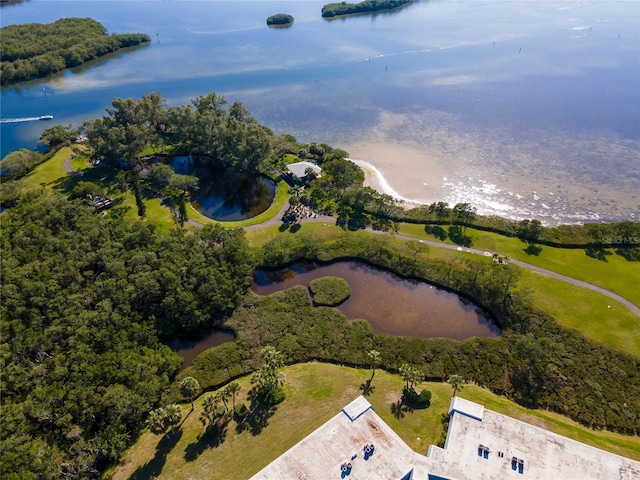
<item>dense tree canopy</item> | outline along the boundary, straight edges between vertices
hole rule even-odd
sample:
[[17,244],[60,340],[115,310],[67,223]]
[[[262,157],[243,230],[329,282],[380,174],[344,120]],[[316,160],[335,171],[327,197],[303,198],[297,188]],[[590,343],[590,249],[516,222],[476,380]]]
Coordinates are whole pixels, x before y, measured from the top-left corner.
[[337,3],[332,3],[324,5],[322,9],[322,17],[329,18],[344,15],[375,12],[383,10],[387,10],[402,7],[412,2],[414,0],[366,0],[356,3],[348,3],[344,1]]
[[46,76],[67,68],[77,66],[88,61],[123,48],[151,41],[149,36],[141,33],[129,34],[107,35],[106,29],[98,22],[89,18],[65,18],[49,24],[36,24],[12,25],[3,27],[0,31],[2,37],[1,62],[1,83],[3,84]]
[[246,274],[251,268],[251,256],[241,230],[223,230],[219,225],[208,226],[191,235],[178,230],[171,234],[159,234],[150,224],[137,221],[124,222],[114,209],[108,217],[97,216],[82,203],[50,193],[37,191],[26,194],[14,208],[3,214],[0,323],[1,381],[2,478],[85,478],[93,476],[104,464],[116,460],[137,434],[147,413],[159,400],[161,393],[180,364],[180,358],[159,342],[159,337],[194,331],[218,322],[246,294]]
[[267,17],[267,25],[274,26],[288,26],[294,23],[294,19],[292,15],[280,13]]
[[167,108],[165,100],[157,93],[150,93],[138,100],[117,98],[112,101],[113,109],[107,109],[107,116],[84,123],[84,128],[88,137],[88,145],[94,149],[96,155],[111,164],[124,164],[130,167],[140,167],[142,150],[151,146],[172,146],[174,150],[198,157],[206,157],[212,160],[212,165],[243,173],[255,174],[271,152],[271,131],[257,122],[240,102],[235,102],[226,108],[226,98],[214,93],[198,97],[188,105]]

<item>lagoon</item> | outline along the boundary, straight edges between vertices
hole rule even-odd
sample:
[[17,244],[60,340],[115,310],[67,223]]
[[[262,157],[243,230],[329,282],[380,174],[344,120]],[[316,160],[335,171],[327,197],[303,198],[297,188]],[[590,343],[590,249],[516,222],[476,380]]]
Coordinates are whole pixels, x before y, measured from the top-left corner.
[[[369,172],[369,182],[377,188],[410,201],[470,201],[483,213],[496,213],[514,218],[536,217],[549,224],[640,218],[640,23],[640,10],[636,2],[419,1],[399,11],[327,21],[320,17],[322,2],[226,1],[66,1],[36,0],[2,7],[2,24],[46,22],[69,16],[93,17],[114,33],[143,32],[152,36],[152,44],[105,58],[48,79],[2,88],[2,118],[54,115],[53,123],[74,124],[103,115],[114,97],[138,97],[158,90],[170,105],[179,105],[212,91],[242,102],[258,120],[278,133],[290,132],[303,142],[326,142],[345,149]],[[50,122],[0,124],[2,156],[20,147],[34,148],[39,134]],[[289,29],[268,29],[264,19],[278,11],[293,15],[296,23]]]
[[297,285],[308,286],[311,280],[325,276],[335,276],[345,279],[351,287],[351,296],[335,308],[351,320],[359,318],[367,319],[375,333],[420,338],[432,338],[441,337],[461,340],[472,337],[494,337],[500,334],[499,328],[485,316],[479,307],[455,294],[424,282],[401,278],[396,275],[358,261],[338,261],[327,264],[300,262],[285,268],[276,270],[259,269],[253,272],[252,290],[257,294],[266,295]]

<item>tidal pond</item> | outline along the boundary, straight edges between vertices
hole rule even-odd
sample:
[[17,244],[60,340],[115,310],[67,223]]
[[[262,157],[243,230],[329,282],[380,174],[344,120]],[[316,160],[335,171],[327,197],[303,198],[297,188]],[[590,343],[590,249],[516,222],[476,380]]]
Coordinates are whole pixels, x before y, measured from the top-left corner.
[[276,188],[274,183],[266,177],[260,176],[246,176],[238,177],[230,175],[223,169],[211,167],[203,163],[194,161],[191,157],[177,156],[168,160],[176,173],[194,175],[199,178],[199,187],[197,191],[191,193],[191,199],[193,207],[202,214],[212,219],[220,221],[237,221],[255,217],[268,209],[274,199]]
[[180,368],[182,370],[192,364],[194,360],[199,354],[208,349],[235,340],[235,336],[232,332],[224,330],[215,330],[202,339],[196,340],[173,340],[168,342],[168,346],[183,358],[183,362]]
[[276,270],[259,269],[253,272],[252,290],[256,293],[265,295],[297,285],[308,286],[311,280],[325,276],[338,276],[347,280],[351,288],[351,296],[337,307],[348,319],[362,318],[369,321],[375,333],[389,334],[422,338],[444,337],[461,340],[471,337],[496,337],[501,331],[477,306],[453,293],[441,289],[427,283],[404,279],[393,274],[356,261],[341,261],[324,265],[316,263],[297,263],[287,268]]

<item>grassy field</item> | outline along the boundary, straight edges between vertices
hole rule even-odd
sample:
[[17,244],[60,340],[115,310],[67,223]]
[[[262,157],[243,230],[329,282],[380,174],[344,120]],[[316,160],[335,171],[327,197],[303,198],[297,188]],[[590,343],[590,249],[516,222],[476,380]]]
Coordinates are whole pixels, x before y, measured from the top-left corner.
[[[472,247],[495,253],[519,260],[608,289],[622,296],[640,306],[640,290],[635,279],[640,278],[640,263],[627,261],[622,257],[613,253],[613,249],[607,249],[606,261],[600,260],[587,256],[584,249],[565,249],[542,246],[538,255],[530,255],[525,252],[526,244],[516,238],[508,237],[493,233],[476,230],[469,228],[466,234],[472,238]],[[435,236],[427,234],[424,230],[424,226],[411,224],[400,224],[400,233],[423,239],[438,240]],[[445,242],[453,244],[448,238]]]
[[[328,420],[340,412],[341,408],[361,393],[360,386],[371,376],[371,371],[318,363],[306,363],[285,368],[287,399],[273,410],[252,419],[247,426],[239,426],[231,420],[220,436],[207,435],[199,419],[203,397],[197,399],[195,411],[191,412],[189,403],[182,405],[184,414],[181,428],[171,439],[145,432],[134,446],[129,449],[120,465],[109,472],[114,480],[159,478],[172,479],[231,479],[248,478]],[[376,411],[413,450],[425,455],[430,444],[436,443],[443,433],[441,418],[447,412],[452,392],[448,384],[425,382],[418,388],[428,388],[433,394],[430,408],[410,411],[405,409],[396,409],[403,383],[402,377],[378,370],[372,383],[374,390],[368,399]],[[608,432],[594,432],[554,413],[528,410],[476,386],[468,385],[458,394],[462,397],[483,404],[490,409],[536,425],[577,440],[625,456],[640,460],[640,437],[628,437]],[[250,387],[248,377],[240,380],[242,402]]]
[[548,313],[561,325],[567,328],[578,331],[587,338],[593,341],[605,344],[635,356],[640,356],[640,319],[625,306],[601,294],[525,269],[521,269],[522,273],[520,281],[523,287],[529,289],[536,307]]

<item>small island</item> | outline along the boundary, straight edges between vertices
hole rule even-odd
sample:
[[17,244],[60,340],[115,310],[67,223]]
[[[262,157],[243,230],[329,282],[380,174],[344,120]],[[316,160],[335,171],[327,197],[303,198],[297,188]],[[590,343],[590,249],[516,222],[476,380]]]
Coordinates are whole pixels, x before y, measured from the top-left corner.
[[348,3],[344,1],[337,3],[332,3],[324,5],[322,9],[322,17],[327,18],[354,14],[369,13],[378,11],[395,9],[406,5],[413,2],[413,0],[365,0],[358,3]]
[[75,67],[94,59],[121,49],[150,42],[150,36],[141,33],[121,34],[108,34],[106,28],[98,22],[90,18],[66,18],[47,24],[34,23],[21,25],[11,25],[0,29],[3,46],[1,54],[1,72],[0,83],[4,85],[21,81],[45,77],[68,68]]
[[294,21],[294,17],[288,14],[279,13],[271,16],[267,18],[267,25],[273,27],[287,27],[292,25]]

